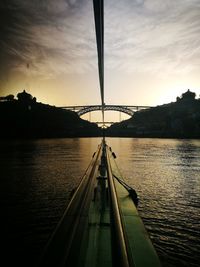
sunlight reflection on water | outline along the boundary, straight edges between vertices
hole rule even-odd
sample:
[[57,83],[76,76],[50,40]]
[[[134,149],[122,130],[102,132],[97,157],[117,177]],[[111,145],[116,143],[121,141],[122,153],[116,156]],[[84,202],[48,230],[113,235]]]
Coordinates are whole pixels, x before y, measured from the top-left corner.
[[200,141],[194,140],[146,139],[112,139],[107,141],[112,147],[113,151],[118,155],[118,164],[127,182],[138,191],[140,201],[139,206],[139,210],[148,231],[160,256],[164,266],[199,266],[199,253],[200,247],[199,243],[200,231],[200,174]]

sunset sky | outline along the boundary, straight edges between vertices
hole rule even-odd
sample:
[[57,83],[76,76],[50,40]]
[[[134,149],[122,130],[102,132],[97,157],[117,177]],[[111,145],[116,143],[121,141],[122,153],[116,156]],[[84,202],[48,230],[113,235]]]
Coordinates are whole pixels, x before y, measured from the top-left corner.
[[[100,104],[100,95],[97,66],[97,58],[94,21],[92,0],[0,0],[0,95],[15,94],[24,89],[36,97],[38,101],[58,106],[71,105]],[[200,0],[105,0],[105,104],[153,105],[157,105],[173,101],[189,88],[199,96],[200,92]]]

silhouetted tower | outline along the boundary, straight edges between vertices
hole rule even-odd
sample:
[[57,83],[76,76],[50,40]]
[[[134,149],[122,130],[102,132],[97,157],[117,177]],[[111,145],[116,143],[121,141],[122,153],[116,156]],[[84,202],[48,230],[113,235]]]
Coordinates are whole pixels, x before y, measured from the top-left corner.
[[29,104],[30,103],[33,101],[33,98],[31,94],[28,94],[25,90],[21,93],[18,93],[17,96],[19,102],[20,100],[20,102]]
[[191,101],[195,99],[196,95],[193,91],[192,93],[188,88],[188,91],[182,94],[182,98],[181,99],[185,101]]

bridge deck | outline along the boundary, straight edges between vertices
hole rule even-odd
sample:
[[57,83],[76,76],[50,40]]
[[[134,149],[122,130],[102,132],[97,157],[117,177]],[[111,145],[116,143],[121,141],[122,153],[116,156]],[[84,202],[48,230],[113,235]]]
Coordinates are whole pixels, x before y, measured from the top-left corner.
[[[122,112],[129,115],[129,116],[133,116],[134,112],[145,109],[151,108],[150,106],[128,105],[105,105],[104,107],[104,111],[115,111]],[[100,105],[88,105],[84,106],[63,106],[59,108],[61,108],[69,110],[76,111],[79,116],[81,116],[89,112],[102,110],[102,106]]]

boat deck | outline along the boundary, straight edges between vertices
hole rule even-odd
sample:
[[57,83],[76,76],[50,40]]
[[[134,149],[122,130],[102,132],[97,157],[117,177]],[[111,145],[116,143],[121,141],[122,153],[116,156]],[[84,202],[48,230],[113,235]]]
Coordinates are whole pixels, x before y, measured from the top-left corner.
[[103,140],[93,157],[91,162],[73,196],[60,222],[48,243],[41,260],[40,266],[54,266],[59,267],[63,266],[84,267],[102,267],[121,266],[126,267],[130,266],[139,267],[154,267],[161,266],[159,259],[137,210],[136,206],[127,189],[122,184],[123,178],[118,168],[111,149],[107,146]]

